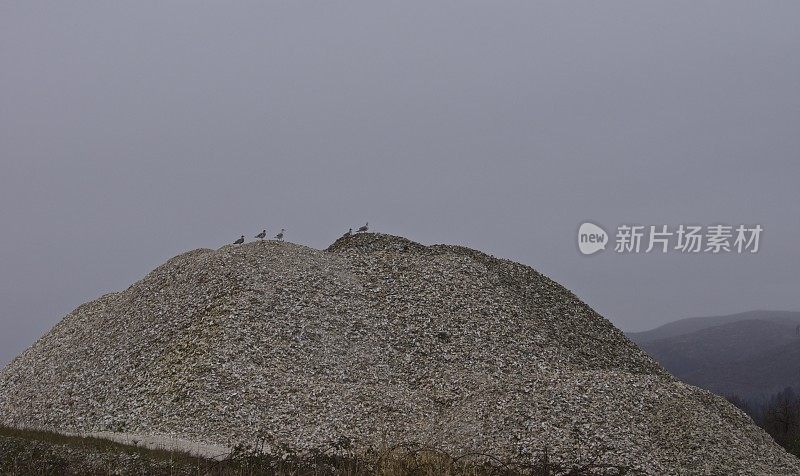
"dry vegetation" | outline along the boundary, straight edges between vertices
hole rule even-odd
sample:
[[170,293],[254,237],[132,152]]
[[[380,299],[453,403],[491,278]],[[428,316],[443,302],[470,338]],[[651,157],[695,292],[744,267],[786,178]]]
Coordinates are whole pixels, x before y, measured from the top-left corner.
[[375,475],[394,476],[404,475],[437,476],[460,475],[483,476],[495,475],[576,476],[639,474],[622,467],[602,464],[565,465],[552,462],[545,450],[536,464],[530,465],[519,465],[481,454],[453,456],[429,447],[417,445],[401,445],[357,457],[346,457],[317,454],[301,458],[289,453],[279,458],[267,455],[260,450],[260,444],[240,445],[226,458],[219,461],[193,456],[186,453],[151,449],[121,444],[102,439],[60,435],[55,433],[0,427],[0,473],[7,475],[74,475],[131,474],[166,475],[325,475],[333,474],[347,476]]

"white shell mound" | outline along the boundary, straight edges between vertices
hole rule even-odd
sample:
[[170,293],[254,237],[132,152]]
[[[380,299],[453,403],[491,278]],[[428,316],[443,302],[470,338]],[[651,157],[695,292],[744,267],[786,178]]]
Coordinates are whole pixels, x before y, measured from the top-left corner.
[[744,414],[723,399],[675,380],[608,322],[563,287],[528,267],[461,247],[439,245],[426,247],[397,236],[366,233],[343,237],[324,251],[284,242],[260,241],[213,250],[197,250],[175,257],[123,292],[110,294],[80,306],[0,372],[0,423],[72,431],[169,435],[209,444],[230,445],[266,437],[269,448],[301,452],[326,451],[346,445],[353,452],[401,443],[422,442],[453,454],[475,451],[514,461],[532,461],[544,448],[555,459],[627,465],[654,474],[800,474],[800,462],[777,445]]

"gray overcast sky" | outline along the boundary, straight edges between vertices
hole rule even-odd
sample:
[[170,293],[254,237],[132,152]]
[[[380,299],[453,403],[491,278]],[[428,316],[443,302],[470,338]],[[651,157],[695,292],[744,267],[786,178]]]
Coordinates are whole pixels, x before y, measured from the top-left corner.
[[[459,243],[525,263],[563,283],[623,330],[643,330],[677,318],[761,309],[800,310],[797,206],[800,201],[800,2],[667,1],[661,2],[238,2],[184,1],[76,2],[12,0],[0,4],[0,365],[8,361],[79,304],[107,292],[124,289],[170,257],[197,247],[218,247],[244,235],[286,227],[289,240],[323,249],[346,229],[369,220],[376,231],[399,234],[424,243]],[[586,219],[613,229],[620,224],[757,223],[766,228],[756,255],[578,255],[575,230]]]

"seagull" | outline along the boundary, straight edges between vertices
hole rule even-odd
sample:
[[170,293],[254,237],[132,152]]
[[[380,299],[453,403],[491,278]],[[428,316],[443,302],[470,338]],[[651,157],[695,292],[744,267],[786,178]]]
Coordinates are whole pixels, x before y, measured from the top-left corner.
[[342,238],[345,238],[351,236],[352,232],[352,228],[350,228],[348,232],[345,232],[342,236]]
[[234,244],[243,244],[245,240],[244,235],[241,236],[241,237],[234,242]]
[[279,241],[283,241],[283,238],[285,229],[281,229],[281,231],[274,237]]
[[256,234],[255,238],[258,238],[262,240],[266,237],[266,231],[265,229],[257,235]]
[[359,233],[367,232],[368,230],[368,221],[365,225],[360,227],[357,231]]

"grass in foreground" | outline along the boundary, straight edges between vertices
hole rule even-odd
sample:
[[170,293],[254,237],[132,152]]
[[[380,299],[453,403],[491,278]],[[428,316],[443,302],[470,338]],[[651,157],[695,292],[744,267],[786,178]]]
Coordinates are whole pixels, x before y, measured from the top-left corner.
[[380,475],[385,476],[415,475],[424,476],[493,476],[583,476],[640,474],[627,468],[599,463],[568,467],[551,463],[545,451],[535,464],[524,465],[508,463],[487,455],[472,454],[455,457],[432,448],[419,445],[402,445],[371,453],[358,458],[318,454],[301,458],[290,454],[280,458],[264,454],[256,446],[240,445],[224,460],[216,461],[177,451],[156,450],[117,443],[102,439],[62,435],[50,432],[14,429],[0,426],[0,475],[102,475],[111,474],[154,475],[331,475],[354,476]]

